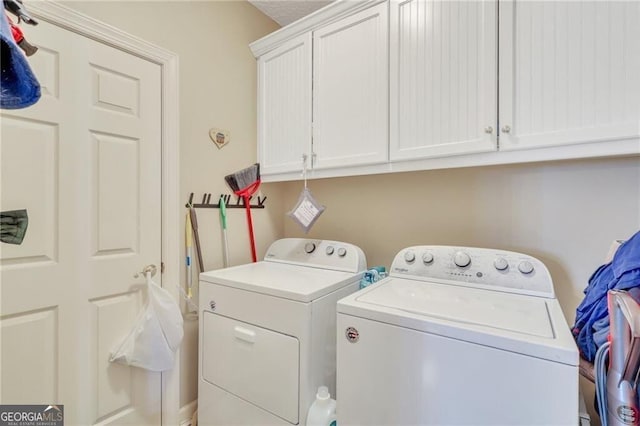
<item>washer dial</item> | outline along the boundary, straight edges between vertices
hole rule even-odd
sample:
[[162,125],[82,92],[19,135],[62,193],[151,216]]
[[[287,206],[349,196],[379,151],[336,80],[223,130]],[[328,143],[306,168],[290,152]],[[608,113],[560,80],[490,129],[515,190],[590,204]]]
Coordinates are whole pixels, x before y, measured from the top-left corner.
[[507,260],[503,257],[499,257],[495,259],[493,263],[495,268],[500,271],[503,271],[507,269],[508,268],[508,264]]
[[311,242],[309,242],[305,244],[304,249],[307,254],[309,254],[313,252],[316,248],[316,247],[315,243]]
[[471,262],[471,258],[470,257],[467,253],[460,251],[459,251],[455,253],[454,258],[454,263],[459,267],[464,267],[468,266]]
[[404,253],[404,259],[407,263],[411,263],[414,262],[415,258],[415,255],[413,251],[408,251]]
[[533,272],[534,271],[534,267],[532,263],[528,261],[524,261],[520,262],[518,266],[518,270],[523,274],[529,274]]

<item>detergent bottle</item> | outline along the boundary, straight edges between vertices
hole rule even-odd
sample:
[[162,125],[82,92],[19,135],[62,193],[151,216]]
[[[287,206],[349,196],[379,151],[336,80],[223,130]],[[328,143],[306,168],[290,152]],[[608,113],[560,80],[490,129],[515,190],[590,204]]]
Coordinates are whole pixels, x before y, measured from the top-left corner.
[[336,401],[330,398],[330,394],[328,388],[325,386],[319,386],[316,396],[316,400],[312,404],[308,412],[306,426],[336,426]]

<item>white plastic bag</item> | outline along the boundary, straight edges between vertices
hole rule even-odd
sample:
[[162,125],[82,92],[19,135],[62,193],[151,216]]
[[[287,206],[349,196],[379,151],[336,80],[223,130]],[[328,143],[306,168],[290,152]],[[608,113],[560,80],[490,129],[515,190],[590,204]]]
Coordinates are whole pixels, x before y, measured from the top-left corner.
[[148,302],[137,319],[135,325],[116,350],[111,353],[110,361],[154,371],[165,371],[173,368],[175,353],[183,339],[183,319],[179,307],[171,294],[152,281],[150,273],[147,273]]

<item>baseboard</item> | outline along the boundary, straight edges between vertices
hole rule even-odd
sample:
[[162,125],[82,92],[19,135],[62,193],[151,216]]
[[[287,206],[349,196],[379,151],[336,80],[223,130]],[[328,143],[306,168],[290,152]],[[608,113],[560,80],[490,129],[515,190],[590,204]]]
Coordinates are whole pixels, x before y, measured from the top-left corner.
[[179,419],[178,426],[196,426],[192,424],[192,418],[197,409],[197,399],[180,408],[178,416],[178,421]]

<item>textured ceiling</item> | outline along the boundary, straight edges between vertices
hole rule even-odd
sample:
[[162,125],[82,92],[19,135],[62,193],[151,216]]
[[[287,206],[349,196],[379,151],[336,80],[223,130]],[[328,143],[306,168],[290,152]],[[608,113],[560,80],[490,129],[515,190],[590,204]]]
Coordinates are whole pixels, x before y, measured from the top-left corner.
[[284,26],[313,12],[323,7],[332,2],[332,0],[248,0],[253,5],[282,26]]

